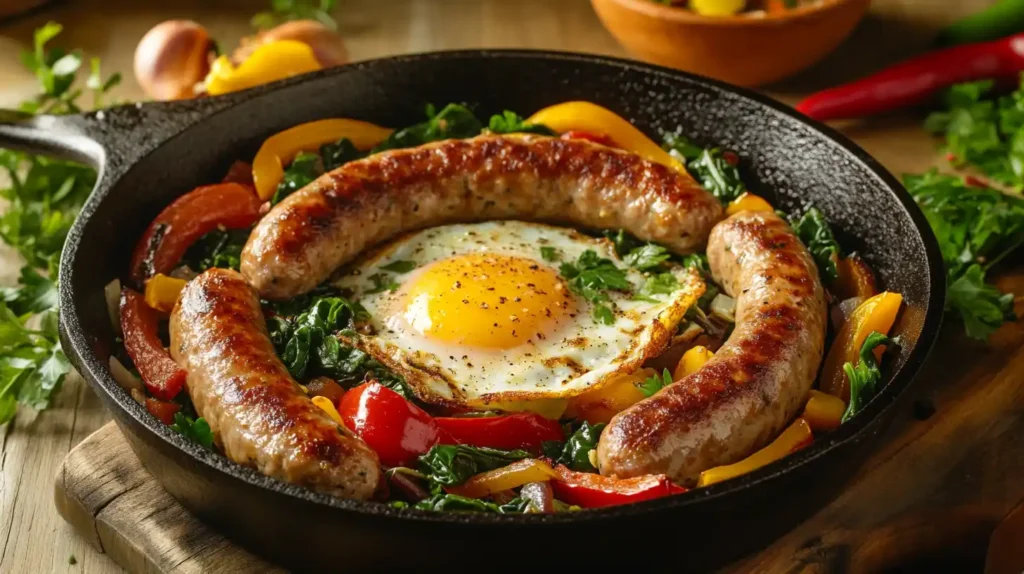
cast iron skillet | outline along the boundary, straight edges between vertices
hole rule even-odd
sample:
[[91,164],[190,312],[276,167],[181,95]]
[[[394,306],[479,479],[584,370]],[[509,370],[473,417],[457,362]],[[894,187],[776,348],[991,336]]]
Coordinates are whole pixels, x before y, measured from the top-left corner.
[[[562,562],[575,565],[669,561],[680,571],[717,567],[768,543],[834,497],[865,459],[873,442],[892,418],[894,402],[912,380],[938,333],[945,290],[939,249],[923,217],[903,188],[867,154],[838,134],[756,94],[683,73],[622,60],[570,54],[523,51],[462,51],[395,57],[354,64],[223,97],[175,103],[126,106],[95,113],[0,126],[0,143],[73,157],[100,168],[100,181],[68,237],[60,268],[61,339],[67,355],[101,397],[144,465],[185,506],[252,550],[297,569],[391,568],[400,566],[521,567]],[[469,102],[483,117],[508,108],[526,114],[547,105],[574,99],[591,100],[615,110],[649,133],[678,129],[702,144],[712,144],[736,151],[754,191],[790,213],[816,204],[836,227],[843,247],[863,253],[887,289],[903,293],[906,305],[894,330],[903,343],[896,357],[886,363],[887,386],[855,419],[798,453],[741,478],[666,499],[596,511],[543,516],[458,515],[393,510],[386,505],[338,500],[264,477],[187,441],[158,422],[124,392],[108,373],[107,361],[114,338],[104,303],[103,287],[111,278],[125,275],[131,248],[151,218],[174,198],[198,185],[218,181],[233,160],[251,158],[261,141],[273,133],[303,122],[330,117],[352,117],[394,127],[421,121],[424,103]]]

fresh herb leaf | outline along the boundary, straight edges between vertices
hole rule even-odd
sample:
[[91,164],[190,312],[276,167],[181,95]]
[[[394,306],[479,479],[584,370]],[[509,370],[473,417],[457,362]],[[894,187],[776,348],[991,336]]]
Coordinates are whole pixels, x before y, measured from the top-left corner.
[[1024,244],[1024,199],[994,189],[969,185],[960,177],[939,174],[934,170],[923,174],[904,176],[904,184],[924,213],[938,241],[946,267],[947,281],[947,311],[959,314],[970,337],[985,340],[1003,322],[1013,320],[1012,294],[1003,294],[984,281],[987,270]]
[[730,163],[718,148],[708,148],[688,164],[688,169],[695,179],[701,182],[703,187],[724,204],[728,204],[742,194],[746,188],[741,178],[738,168]]
[[539,248],[542,257],[545,261],[552,262],[558,261],[561,257],[560,251],[557,248],[549,246],[543,246]]
[[671,372],[666,368],[660,376],[657,374],[647,378],[636,387],[646,396],[650,397],[665,387],[673,383],[673,378]]
[[526,512],[527,502],[517,497],[502,505],[480,499],[474,499],[452,494],[439,493],[417,503],[412,507],[420,510],[454,512],[476,512],[506,514],[520,514]]
[[551,136],[558,135],[553,130],[541,124],[528,123],[524,119],[514,112],[506,110],[501,114],[491,116],[489,121],[488,128],[491,132],[499,134],[516,133],[531,133]]
[[625,271],[619,268],[609,259],[599,257],[594,250],[585,250],[575,263],[567,262],[560,265],[560,274],[566,278],[570,289],[590,302],[594,305],[594,319],[605,324],[614,324],[614,315],[612,310],[606,303],[610,302],[607,290],[629,291],[633,285],[628,281]]
[[300,152],[284,172],[282,179],[271,199],[271,205],[275,205],[291,194],[308,185],[324,173],[324,166],[320,156],[316,153],[306,152]]
[[209,425],[205,419],[201,417],[194,419],[179,412],[174,415],[174,422],[170,428],[207,449],[213,450],[213,435]]
[[437,113],[432,105],[427,107],[427,121],[396,131],[383,142],[373,148],[372,153],[393,149],[412,147],[435,141],[454,138],[469,138],[480,134],[484,126],[468,107],[460,104],[450,103]]
[[663,246],[651,243],[649,243],[640,247],[632,249],[624,258],[625,263],[642,271],[647,271],[659,268],[667,261],[671,258],[671,253]]
[[365,157],[365,154],[357,149],[353,143],[347,138],[343,138],[332,144],[324,144],[319,150],[323,166],[325,172],[333,171],[345,164]]
[[855,366],[848,361],[842,366],[849,380],[850,386],[850,400],[841,422],[846,422],[864,407],[878,392],[878,386],[881,380],[881,373],[874,354],[874,348],[883,345],[889,346],[894,344],[893,340],[880,333],[873,331],[866,338],[859,354],[859,363]]
[[251,19],[251,25],[258,30],[267,30],[288,21],[303,20],[316,20],[331,30],[337,30],[337,24],[331,15],[336,5],[336,0],[271,0],[271,10],[258,13]]
[[0,301],[6,302],[13,313],[19,316],[38,313],[57,307],[58,295],[56,284],[53,280],[40,274],[32,266],[26,266],[21,269],[18,287],[8,287],[0,288]]
[[397,290],[400,286],[400,284],[394,281],[391,275],[384,273],[377,273],[369,276],[368,279],[373,283],[373,287],[370,289],[365,291],[366,294],[374,294],[384,292],[385,290],[393,292]]
[[556,463],[565,465],[573,470],[584,472],[596,472],[597,470],[590,461],[590,451],[596,449],[601,433],[605,427],[605,422],[592,425],[585,421],[563,444],[552,440],[543,445],[544,453]]
[[701,147],[694,144],[686,137],[679,132],[663,134],[662,148],[667,151],[677,159],[685,164],[691,161],[698,159],[704,151]]
[[655,295],[667,295],[679,290],[681,286],[676,276],[669,272],[665,272],[648,276],[643,287],[642,287],[637,296],[653,301],[659,301],[652,297]]
[[405,260],[397,260],[381,267],[381,269],[398,274],[408,273],[417,267],[417,262]]
[[183,258],[183,262],[196,272],[201,272],[211,268],[221,268],[239,270],[241,253],[248,238],[251,230],[247,229],[231,230],[222,230],[218,229],[210,232],[203,236],[190,247]]
[[840,253],[839,246],[830,227],[823,214],[816,207],[810,207],[803,216],[789,220],[799,239],[805,244],[812,255],[823,279],[828,284],[838,279],[838,271],[837,264]]
[[614,243],[613,244],[617,254],[620,257],[624,257],[632,251],[645,245],[645,243],[631,234],[623,230],[605,230],[600,234]]
[[706,253],[697,253],[688,255],[682,257],[680,261],[681,265],[686,268],[693,268],[706,276],[710,276],[710,268]]
[[508,451],[497,449],[464,445],[435,445],[425,454],[418,458],[419,470],[425,474],[432,483],[445,486],[453,486],[461,484],[476,474],[499,468],[520,460],[531,457],[530,453],[520,450],[512,450]]

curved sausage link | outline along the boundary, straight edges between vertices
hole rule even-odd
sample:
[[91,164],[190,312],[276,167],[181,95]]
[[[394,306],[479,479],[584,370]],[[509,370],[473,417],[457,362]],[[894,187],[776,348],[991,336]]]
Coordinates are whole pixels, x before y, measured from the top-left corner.
[[465,140],[449,140],[412,148],[381,153],[346,165],[325,175],[276,206],[255,227],[242,255],[241,274],[267,299],[284,299],[309,291],[366,248],[404,232],[447,223],[508,219],[535,220],[583,227],[624,229],[643,239],[660,242],[682,253],[702,247],[711,228],[724,215],[720,203],[685,174],[633,154],[585,141],[520,135],[516,136],[482,136]]
[[378,455],[341,425],[337,424],[305,395],[277,357],[268,335],[257,294],[235,271],[211,268],[188,283],[172,313],[170,327],[172,357],[187,371],[187,388],[198,414],[208,421],[216,442],[232,461],[252,467],[269,476],[344,498],[370,499],[375,493],[382,478]]
[[814,380],[822,357],[827,314],[825,297],[813,259],[787,224],[771,212],[742,212],[727,219],[712,229],[707,252],[712,273],[728,294],[736,298],[736,323],[732,336],[703,368],[615,416],[600,438],[598,453],[601,473],[624,477],[663,472],[679,482],[691,479],[707,468],[736,462],[770,441],[802,407]]

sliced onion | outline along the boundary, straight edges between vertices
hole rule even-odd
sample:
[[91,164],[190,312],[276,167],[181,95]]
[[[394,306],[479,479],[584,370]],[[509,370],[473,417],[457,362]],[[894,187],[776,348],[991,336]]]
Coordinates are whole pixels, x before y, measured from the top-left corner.
[[735,314],[736,302],[733,298],[721,293],[715,296],[710,305],[709,310],[711,316],[730,323],[735,323]]
[[121,364],[119,360],[112,355],[109,359],[109,367],[112,375],[121,387],[130,392],[134,390],[142,391],[144,387],[142,381]]
[[120,323],[120,305],[121,285],[119,279],[115,278],[104,287],[104,295],[110,320],[115,333],[119,337],[123,336]]

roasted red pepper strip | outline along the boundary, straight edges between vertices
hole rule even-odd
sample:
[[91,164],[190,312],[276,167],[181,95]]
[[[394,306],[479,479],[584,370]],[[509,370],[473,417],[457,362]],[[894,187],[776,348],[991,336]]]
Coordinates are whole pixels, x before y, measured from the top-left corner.
[[494,448],[505,450],[522,449],[538,455],[541,451],[542,443],[546,441],[565,441],[564,433],[559,423],[534,413],[518,413],[509,415],[488,417],[438,417],[433,420],[455,443]]
[[615,143],[608,135],[580,130],[571,130],[564,133],[559,137],[562,139],[576,139],[589,141],[610,147],[616,147]]
[[550,483],[555,496],[558,500],[585,508],[597,508],[645,501],[685,492],[686,488],[677,485],[664,475],[648,475],[625,479],[618,479],[591,473],[573,471],[562,465],[554,467],[558,477]]
[[182,390],[186,377],[186,372],[175,363],[168,353],[158,335],[158,312],[147,305],[143,295],[133,290],[125,288],[122,292],[120,307],[120,320],[124,338],[124,346],[139,372],[147,389],[152,396],[165,401],[171,400]]
[[1024,68],[1024,34],[1017,34],[996,41],[963,45],[925,54],[897,64],[869,77],[811,95],[797,105],[796,109],[810,117],[822,121],[835,119],[864,117],[924,103],[941,89],[962,82],[990,79],[1016,82]]
[[189,247],[202,236],[220,226],[227,228],[245,228],[254,224],[259,218],[260,202],[251,186],[230,182],[199,187],[174,201],[153,220],[137,244],[132,258],[131,277],[140,284],[155,273],[169,273],[178,263]]
[[145,406],[148,412],[161,421],[164,425],[171,425],[174,421],[174,415],[181,410],[181,405],[177,403],[158,400],[151,397],[147,397],[145,402]]
[[356,387],[345,393],[341,399],[338,411],[344,424],[372,448],[386,467],[405,466],[411,464],[417,456],[425,453],[440,440],[442,433],[430,415],[394,391],[376,382],[371,382]]

